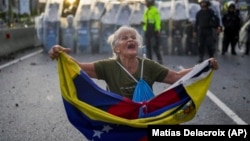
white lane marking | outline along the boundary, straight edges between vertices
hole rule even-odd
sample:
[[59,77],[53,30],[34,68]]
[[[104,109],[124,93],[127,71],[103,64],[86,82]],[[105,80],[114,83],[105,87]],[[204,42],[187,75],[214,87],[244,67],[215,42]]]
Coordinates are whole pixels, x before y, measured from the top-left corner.
[[[234,110],[232,110],[224,103],[218,98],[209,90],[208,89],[207,95],[210,99],[212,101],[223,111],[224,111],[225,114],[229,116],[227,117],[230,117],[236,124],[241,125],[247,125],[247,123],[240,118],[237,114],[232,111]],[[179,67],[181,70],[185,68],[181,66],[180,66]]]
[[225,114],[227,114],[236,124],[241,125],[246,125],[248,124],[244,121],[235,113],[225,104],[210,91],[209,92],[208,90],[207,95],[218,107],[221,107],[219,108],[225,112]]
[[6,63],[2,65],[0,65],[0,69],[2,69],[9,66],[14,64],[18,62],[26,59],[33,56],[43,52],[43,49],[40,49],[40,50],[33,52],[20,58],[14,60],[10,62]]

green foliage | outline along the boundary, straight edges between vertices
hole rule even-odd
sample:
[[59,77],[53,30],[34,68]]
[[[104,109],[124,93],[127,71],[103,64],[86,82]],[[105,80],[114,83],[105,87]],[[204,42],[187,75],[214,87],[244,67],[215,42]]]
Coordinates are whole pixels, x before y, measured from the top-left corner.
[[6,17],[6,12],[0,12],[0,19],[7,20],[5,19]]

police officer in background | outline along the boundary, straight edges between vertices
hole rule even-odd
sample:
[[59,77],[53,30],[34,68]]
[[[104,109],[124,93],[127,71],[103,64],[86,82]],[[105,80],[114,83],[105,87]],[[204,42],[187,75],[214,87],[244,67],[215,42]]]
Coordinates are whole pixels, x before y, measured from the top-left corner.
[[236,12],[236,7],[234,3],[232,3],[228,6],[228,10],[226,14],[222,17],[222,21],[224,28],[223,40],[222,47],[222,53],[220,54],[224,55],[228,50],[229,44],[231,47],[231,53],[232,55],[236,55],[235,47],[239,39],[239,34],[241,26],[241,20],[239,15],[237,11]]
[[210,4],[211,3],[207,0],[202,0],[198,2],[200,3],[201,9],[197,12],[196,17],[195,25],[194,30],[194,37],[196,37],[198,42],[199,61],[197,62],[202,62],[204,58],[205,52],[205,51],[209,51],[208,52],[209,57],[214,57],[215,49],[214,38],[213,29],[217,29],[221,28],[219,23],[219,19],[218,17],[213,10],[209,8]]
[[160,49],[160,39],[161,21],[160,13],[159,11],[155,5],[154,0],[146,0],[146,4],[147,8],[144,12],[143,19],[142,25],[143,23],[143,29],[145,34],[146,52],[147,58],[152,59],[152,48],[155,53],[158,61],[161,65],[163,63]]

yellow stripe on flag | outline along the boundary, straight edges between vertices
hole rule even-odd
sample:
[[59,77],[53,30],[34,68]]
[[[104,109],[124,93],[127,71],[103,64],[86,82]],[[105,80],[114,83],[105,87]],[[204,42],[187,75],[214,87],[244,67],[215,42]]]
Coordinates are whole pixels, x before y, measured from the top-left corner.
[[201,104],[204,99],[209,88],[212,80],[213,75],[213,71],[211,70],[201,79],[200,77],[200,80],[196,80],[196,81],[191,83],[190,85],[186,85],[185,88],[187,92],[193,101],[195,105],[197,108],[200,107]]
[[196,113],[196,109],[198,109],[209,86],[212,76],[211,72],[206,78],[199,81],[191,85],[187,86],[186,90],[187,90],[193,100],[195,107],[191,104],[184,105],[183,107],[176,107],[170,110],[163,112],[163,113],[153,117],[134,119],[127,119],[116,116],[95,107],[78,99],[75,87],[73,81],[74,77],[80,73],[80,68],[69,56],[64,53],[61,53],[58,59],[58,69],[60,84],[61,92],[64,99],[75,107],[91,119],[104,122],[124,125],[141,128],[145,128],[149,125],[154,125],[175,124],[179,124],[190,120],[194,117]]

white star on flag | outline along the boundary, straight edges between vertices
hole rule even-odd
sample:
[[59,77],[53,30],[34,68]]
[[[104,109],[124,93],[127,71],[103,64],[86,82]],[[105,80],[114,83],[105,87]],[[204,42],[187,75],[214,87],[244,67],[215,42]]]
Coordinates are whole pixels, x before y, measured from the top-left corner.
[[108,134],[109,130],[114,129],[108,125],[105,125],[102,130],[102,131],[106,131]]
[[94,132],[93,137],[97,136],[97,137],[101,138],[101,134],[104,133],[102,131],[94,130],[93,129]]

